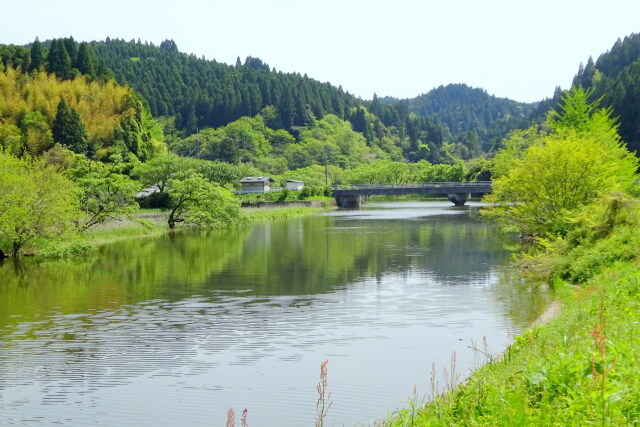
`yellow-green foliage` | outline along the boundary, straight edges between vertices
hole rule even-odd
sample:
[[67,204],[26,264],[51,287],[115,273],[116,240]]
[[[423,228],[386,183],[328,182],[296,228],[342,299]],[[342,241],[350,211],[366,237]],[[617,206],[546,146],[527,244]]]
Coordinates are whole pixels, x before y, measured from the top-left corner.
[[61,234],[72,228],[73,220],[79,216],[78,205],[74,185],[52,167],[45,165],[41,162],[15,158],[0,151],[0,249],[17,257],[25,244],[29,243],[35,239],[56,236]]
[[534,129],[514,135],[496,157],[493,170],[497,175],[493,185],[492,193],[484,199],[491,204],[482,211],[487,216],[496,220],[508,229],[537,238],[553,235],[565,235],[571,227],[571,216],[597,199],[613,192],[630,192],[637,177],[638,159],[629,152],[617,134],[617,126],[606,109],[597,109],[597,103],[591,104],[587,102],[588,97],[582,89],[575,89],[563,98],[562,112],[549,114],[548,125],[553,131],[549,136],[538,132]]
[[367,164],[363,164],[353,169],[347,170],[344,172],[341,178],[342,183],[357,184],[398,183],[423,182],[439,182],[462,181],[465,175],[465,168],[462,162],[453,165],[445,164],[441,164],[433,165],[425,160],[410,164],[380,159]]
[[548,233],[565,233],[568,227],[568,217],[569,213],[610,192],[626,190],[634,176],[637,163],[635,159],[610,156],[607,148],[592,138],[582,137],[574,133],[562,138],[550,136],[546,137],[543,144],[529,147],[521,165],[512,169],[504,176],[494,181],[493,193],[484,199],[493,205],[486,208],[484,212],[487,216],[495,218],[504,225],[509,226],[526,235],[544,235]]
[[[50,129],[56,114],[58,104],[61,99],[78,112],[91,141],[98,146],[110,146],[114,138],[114,131],[124,117],[141,114],[133,109],[129,100],[134,94],[130,88],[119,86],[112,81],[103,83],[97,81],[89,82],[83,77],[79,76],[72,80],[58,80],[54,74],[38,73],[24,74],[10,67],[0,74],[0,145],[7,147],[15,153],[21,148],[17,140],[19,136],[18,131],[22,131],[24,138],[39,138],[39,143],[30,144],[36,150],[30,154],[40,154],[54,144],[50,136]],[[26,126],[24,117],[37,112],[43,117],[45,126]],[[42,135],[33,135],[37,131]],[[26,134],[28,129],[31,135]]]

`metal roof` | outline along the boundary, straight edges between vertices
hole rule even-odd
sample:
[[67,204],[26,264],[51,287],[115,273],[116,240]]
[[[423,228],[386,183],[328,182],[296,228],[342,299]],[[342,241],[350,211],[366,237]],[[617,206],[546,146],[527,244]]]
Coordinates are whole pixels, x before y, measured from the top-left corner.
[[275,182],[275,180],[269,176],[265,176],[263,177],[245,177],[239,180],[240,183],[247,183],[264,182],[262,183],[271,182]]

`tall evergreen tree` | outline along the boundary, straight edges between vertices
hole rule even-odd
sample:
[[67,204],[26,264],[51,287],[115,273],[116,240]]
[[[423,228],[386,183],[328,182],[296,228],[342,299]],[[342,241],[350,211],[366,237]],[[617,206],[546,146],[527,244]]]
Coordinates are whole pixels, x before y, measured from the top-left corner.
[[87,154],[88,147],[88,139],[85,127],[81,120],[78,112],[74,109],[68,106],[63,98],[58,104],[57,111],[52,127],[53,140],[67,146],[73,151],[77,153]]
[[86,75],[91,79],[97,78],[98,60],[94,52],[92,47],[86,42],[82,42],[79,47],[77,56],[75,64],[75,68],[79,70],[81,74]]
[[71,70],[72,61],[70,56],[66,49],[65,44],[60,40],[54,39],[51,43],[51,45],[47,59],[48,65],[47,71],[54,74],[62,80],[70,79],[72,75]]
[[77,56],[78,51],[78,47],[77,44],[72,36],[70,36],[70,37],[59,40],[63,43],[70,57],[72,65],[75,64]]
[[96,74],[97,72],[97,78],[102,81],[104,81],[115,80],[115,76],[112,70],[107,66],[105,61],[104,60],[100,60],[98,64]]
[[170,52],[178,52],[178,48],[177,45],[174,40],[170,39],[165,39],[167,40],[162,41],[160,45],[160,48],[164,49]]
[[46,62],[47,58],[47,54],[46,50],[37,37],[31,47],[31,53],[30,51],[31,59],[30,65],[29,67],[29,71],[38,70],[43,67]]

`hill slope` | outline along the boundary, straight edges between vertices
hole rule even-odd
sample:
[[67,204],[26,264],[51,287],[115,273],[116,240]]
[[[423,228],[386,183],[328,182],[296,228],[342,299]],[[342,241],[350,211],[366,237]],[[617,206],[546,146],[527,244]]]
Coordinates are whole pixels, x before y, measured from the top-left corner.
[[[505,136],[510,130],[524,128],[530,124],[531,116],[536,104],[523,103],[490,95],[483,89],[473,88],[463,84],[450,84],[445,86],[441,86],[414,98],[401,100],[411,111],[420,116],[427,117],[433,117],[444,123],[452,134],[457,135],[473,132],[484,142],[495,143]],[[384,103],[394,103],[399,101],[393,98],[385,98]]]
[[189,133],[194,133],[196,128],[213,127],[224,125],[243,116],[255,116],[267,105],[274,105],[279,113],[277,128],[287,128],[304,125],[309,122],[311,114],[320,117],[329,112],[344,118],[351,107],[357,104],[356,98],[339,88],[295,74],[288,74],[272,71],[269,66],[258,59],[248,57],[244,64],[228,65],[199,58],[179,52],[175,43],[168,39],[159,46],[108,39],[104,42],[93,42],[92,45],[96,53],[114,72],[119,83],[130,85],[147,99],[154,116],[169,115],[176,116],[178,127]]
[[[176,125],[187,133],[193,133],[196,127],[218,127],[244,116],[252,116],[268,105],[273,105],[278,111],[278,119],[269,124],[275,128],[290,130],[308,124],[313,117],[320,118],[327,114],[333,114],[354,124],[354,129],[363,132],[368,141],[367,126],[362,123],[362,113],[357,117],[359,107],[364,107],[373,114],[386,126],[401,129],[408,128],[407,120],[412,112],[421,118],[428,118],[430,123],[420,130],[433,133],[433,122],[445,122],[444,138],[453,142],[465,139],[457,137],[472,131],[482,139],[501,139],[509,130],[527,125],[526,117],[534,106],[491,96],[481,89],[473,89],[464,85],[451,85],[439,88],[411,100],[384,99],[362,100],[329,83],[322,83],[305,75],[277,72],[259,59],[248,57],[243,64],[238,60],[235,67],[181,53],[173,41],[167,40],[159,46],[130,41],[109,40],[91,44],[97,54],[114,72],[119,82],[133,87],[148,99],[153,116],[172,115],[177,117]],[[438,142],[432,139],[421,142]]]
[[640,34],[633,34],[622,39],[618,39],[611,49],[599,56],[595,64],[591,57],[585,66],[581,65],[578,72],[573,81],[573,85],[582,85],[585,89],[593,89],[592,100],[602,98],[601,105],[613,109],[614,116],[618,116],[620,124],[619,133],[632,151],[640,151]]

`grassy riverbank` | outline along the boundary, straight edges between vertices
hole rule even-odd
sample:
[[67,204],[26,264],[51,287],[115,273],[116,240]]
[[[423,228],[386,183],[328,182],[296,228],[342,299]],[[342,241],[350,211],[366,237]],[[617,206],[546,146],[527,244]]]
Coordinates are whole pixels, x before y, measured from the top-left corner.
[[492,360],[477,372],[461,387],[447,390],[423,408],[408,408],[387,422],[389,426],[456,425],[590,425],[637,425],[640,421],[640,379],[638,375],[640,360],[640,264],[635,261],[616,263],[581,287],[557,282],[557,289],[563,308],[560,315],[549,324],[534,327],[516,339],[514,343],[503,355]]
[[[181,230],[192,226],[188,224],[180,225],[173,230],[169,229],[167,222],[167,213],[160,210],[144,209],[132,215],[122,217],[115,220],[111,220],[81,234],[66,238],[52,239],[45,241],[35,241],[33,248],[29,249],[28,253],[42,259],[64,258],[88,255],[92,253],[98,246],[126,239],[151,237]],[[319,213],[327,209],[321,208],[293,207],[284,207],[280,208],[243,208],[248,224],[265,222]]]

